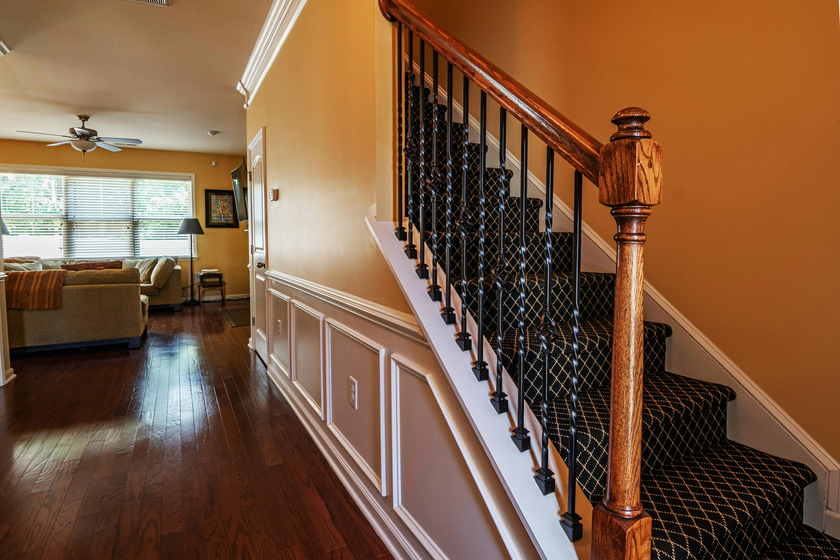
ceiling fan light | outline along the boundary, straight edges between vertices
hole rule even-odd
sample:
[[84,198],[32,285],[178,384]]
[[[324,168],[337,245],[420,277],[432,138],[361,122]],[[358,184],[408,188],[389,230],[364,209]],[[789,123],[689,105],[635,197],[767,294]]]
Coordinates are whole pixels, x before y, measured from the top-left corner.
[[94,150],[97,146],[96,143],[89,140],[74,140],[69,143],[75,148],[75,149],[84,153]]

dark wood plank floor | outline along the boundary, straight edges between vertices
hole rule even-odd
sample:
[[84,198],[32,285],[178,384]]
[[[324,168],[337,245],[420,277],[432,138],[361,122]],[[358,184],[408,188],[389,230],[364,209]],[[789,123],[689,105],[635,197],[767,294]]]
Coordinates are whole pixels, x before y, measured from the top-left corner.
[[198,308],[152,314],[142,349],[105,349],[12,359],[18,378],[0,391],[0,558],[52,559],[263,559],[357,559],[390,558],[386,548],[359,511],[279,391],[267,379],[264,367],[247,348],[248,327],[230,328],[217,302]]

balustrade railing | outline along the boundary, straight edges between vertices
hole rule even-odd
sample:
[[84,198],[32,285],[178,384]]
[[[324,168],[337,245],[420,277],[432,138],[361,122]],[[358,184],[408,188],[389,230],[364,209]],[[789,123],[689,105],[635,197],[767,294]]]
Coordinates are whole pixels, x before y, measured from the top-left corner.
[[[499,414],[509,412],[508,395],[503,391],[505,367],[515,369],[516,399],[511,438],[521,453],[531,448],[531,436],[525,422],[526,406],[538,413],[540,448],[534,478],[543,495],[555,493],[555,477],[549,466],[549,405],[552,398],[552,374],[562,340],[570,354],[567,386],[560,392],[568,397],[568,448],[565,459],[569,472],[566,508],[559,521],[571,541],[581,538],[584,524],[576,512],[577,442],[581,364],[581,260],[582,188],[584,176],[599,187],[599,202],[610,207],[618,225],[610,412],[609,470],[606,497],[592,513],[593,558],[642,558],[649,549],[650,519],[642,510],[640,498],[642,364],[642,303],[644,222],[661,197],[661,149],[643,127],[650,115],[638,108],[625,109],[612,118],[619,130],[605,147],[484,58],[428,20],[405,0],[378,0],[383,16],[397,24],[397,148],[398,210],[397,238],[406,241],[405,254],[416,261],[417,276],[429,280],[428,294],[434,302],[441,301],[441,317],[446,325],[458,324],[454,340],[463,351],[474,352],[473,373],[479,381],[488,382],[489,374],[484,352],[485,337],[494,343],[495,363],[490,402]],[[572,306],[570,316],[557,316],[562,306],[555,308],[554,213],[555,153],[574,167],[573,239],[571,264]],[[528,193],[528,156],[531,137],[546,144],[544,243],[534,245],[529,223],[533,209]],[[507,122],[510,115],[521,124],[519,214],[517,224],[508,183]],[[487,167],[487,100],[499,104],[499,166],[493,173]],[[470,143],[470,85],[477,86],[480,95],[478,155]],[[446,59],[446,133],[440,127],[439,57]],[[453,69],[462,73],[462,123],[454,122]],[[542,290],[538,325],[529,320],[536,296],[529,298],[529,290]],[[540,394],[526,398],[526,385],[534,382]],[[473,166],[478,166],[478,187],[469,183]],[[431,70],[431,103],[425,88],[427,70]],[[453,285],[460,295],[460,310],[453,307]],[[514,267],[508,249],[518,236]],[[475,319],[475,347],[468,327],[470,318]],[[528,371],[540,371],[539,381],[525,378]],[[426,50],[432,51],[432,69],[426,69]],[[443,236],[440,221],[440,203],[445,203]],[[431,109],[431,135],[427,129],[427,104]],[[488,277],[490,250],[497,253]],[[495,312],[495,325],[487,324],[489,310]],[[509,232],[509,219],[518,225],[518,232]],[[495,298],[487,297],[487,285],[495,289]],[[512,337],[513,355],[504,355]],[[439,267],[443,267],[443,290],[439,283]],[[445,163],[440,151],[445,133]],[[424,253],[431,253],[431,274]],[[506,303],[517,308],[506,316]],[[529,369],[529,355],[538,365]],[[419,71],[415,71],[415,41]],[[408,218],[407,228],[403,229],[402,215]],[[489,221],[487,213],[499,213]],[[403,56],[409,62],[403,71]]]

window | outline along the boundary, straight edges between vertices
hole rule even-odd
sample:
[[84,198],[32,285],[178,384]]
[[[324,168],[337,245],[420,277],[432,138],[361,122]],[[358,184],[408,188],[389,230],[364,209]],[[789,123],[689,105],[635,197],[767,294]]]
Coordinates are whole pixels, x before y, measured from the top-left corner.
[[53,174],[0,173],[0,194],[3,219],[11,234],[3,236],[3,253],[6,257],[27,255],[54,258],[140,257],[165,255],[184,256],[189,254],[190,236],[177,234],[182,219],[193,216],[192,181],[187,179],[156,178],[141,176]]

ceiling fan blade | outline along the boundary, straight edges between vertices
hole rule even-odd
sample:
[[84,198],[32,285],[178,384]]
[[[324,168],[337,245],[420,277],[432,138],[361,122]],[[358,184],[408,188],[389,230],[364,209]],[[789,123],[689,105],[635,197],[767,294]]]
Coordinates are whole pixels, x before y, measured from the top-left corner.
[[75,139],[75,137],[74,136],[59,134],[45,133],[29,131],[23,131],[19,130],[16,132],[21,133],[25,133],[42,135],[46,135],[58,137],[68,138]]
[[112,145],[105,142],[99,141],[97,141],[96,144],[98,146],[109,151],[114,152],[122,151],[121,148]]
[[58,146],[71,143],[71,141],[67,140],[69,141],[64,141],[47,145],[47,147]]
[[133,144],[138,145],[142,144],[142,141],[138,139],[123,138],[107,137],[100,137],[99,140],[104,142],[108,142],[126,144]]

